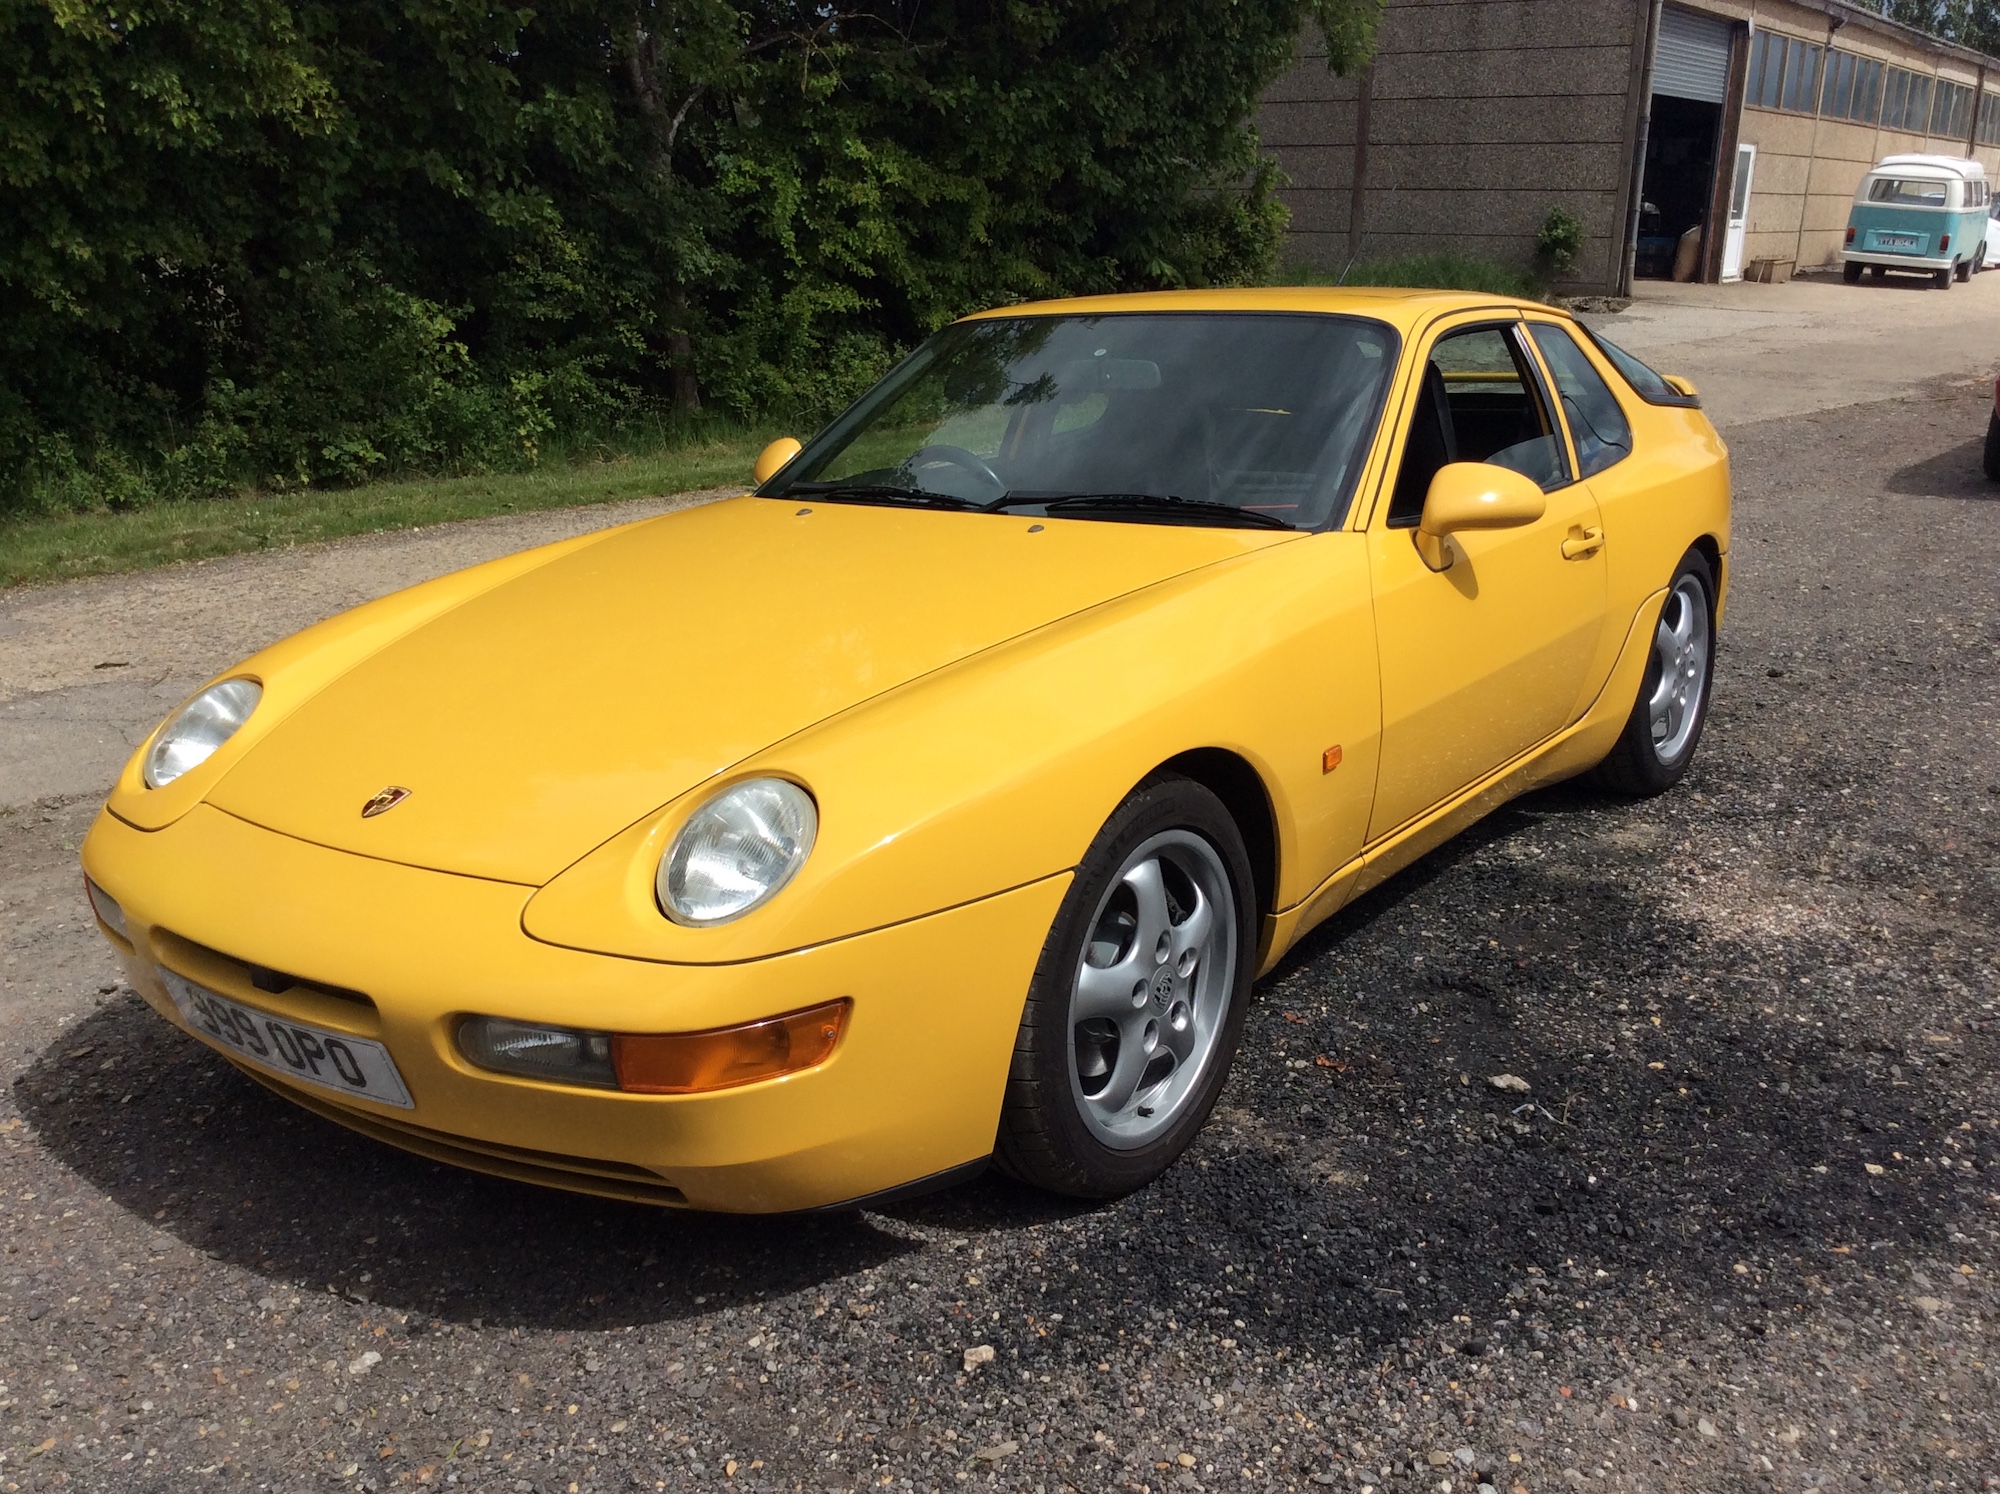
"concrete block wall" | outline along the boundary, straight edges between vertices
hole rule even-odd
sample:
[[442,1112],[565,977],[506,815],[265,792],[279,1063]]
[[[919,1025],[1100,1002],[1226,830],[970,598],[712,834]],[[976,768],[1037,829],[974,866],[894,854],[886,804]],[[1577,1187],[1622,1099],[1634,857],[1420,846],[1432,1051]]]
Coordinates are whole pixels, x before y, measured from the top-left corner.
[[[1374,69],[1362,259],[1453,251],[1525,267],[1533,257],[1535,237],[1551,207],[1560,206],[1582,218],[1587,230],[1577,276],[1579,288],[1605,289],[1615,282],[1629,167],[1628,135],[1644,0],[1390,0]],[[1280,193],[1294,216],[1286,255],[1292,263],[1337,271],[1348,259],[1358,79],[1333,77],[1310,30],[1299,63],[1267,92],[1257,120],[1263,139],[1292,183]]]

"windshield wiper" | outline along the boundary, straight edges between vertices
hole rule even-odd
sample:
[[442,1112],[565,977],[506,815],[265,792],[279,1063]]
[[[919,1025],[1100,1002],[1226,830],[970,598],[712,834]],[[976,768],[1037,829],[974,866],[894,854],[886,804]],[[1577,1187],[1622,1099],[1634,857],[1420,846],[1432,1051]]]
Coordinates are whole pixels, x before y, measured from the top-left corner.
[[1274,516],[1224,503],[1161,494],[1108,492],[1055,494],[1012,493],[983,506],[988,512],[1020,507],[1040,507],[1051,515],[1130,514],[1151,514],[1202,521],[1216,520],[1226,525],[1292,530],[1296,527]]
[[886,484],[827,482],[795,482],[781,495],[787,497],[802,495],[829,502],[882,503],[979,511],[982,505],[950,495],[919,488],[907,488]]

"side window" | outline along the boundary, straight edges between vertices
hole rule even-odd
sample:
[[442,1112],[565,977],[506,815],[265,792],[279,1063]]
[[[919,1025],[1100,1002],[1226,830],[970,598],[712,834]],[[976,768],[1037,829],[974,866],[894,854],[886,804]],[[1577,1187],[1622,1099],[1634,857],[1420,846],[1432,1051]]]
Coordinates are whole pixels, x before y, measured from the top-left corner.
[[1453,461],[1488,462],[1522,472],[1547,490],[1570,480],[1565,453],[1542,396],[1540,385],[1521,349],[1514,329],[1488,326],[1451,334],[1435,343],[1426,365],[1387,520],[1392,527],[1416,526],[1432,479],[1439,468]]
[[1543,322],[1531,324],[1531,332],[1552,374],[1576,450],[1581,475],[1587,479],[1629,455],[1633,446],[1630,427],[1612,391],[1564,328]]

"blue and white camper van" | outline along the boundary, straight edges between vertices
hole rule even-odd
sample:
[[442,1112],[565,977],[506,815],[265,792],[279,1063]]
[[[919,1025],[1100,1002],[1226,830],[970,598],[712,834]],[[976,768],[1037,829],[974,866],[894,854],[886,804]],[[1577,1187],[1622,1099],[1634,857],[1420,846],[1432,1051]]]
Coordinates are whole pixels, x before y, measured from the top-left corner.
[[1928,274],[1939,288],[1948,289],[1954,278],[1965,280],[1982,265],[1986,251],[1986,220],[1991,198],[1983,164],[1973,159],[1923,154],[1888,155],[1866,175],[1857,190],[1845,234],[1843,274],[1849,284],[1859,280],[1865,267],[1876,280],[1891,270]]

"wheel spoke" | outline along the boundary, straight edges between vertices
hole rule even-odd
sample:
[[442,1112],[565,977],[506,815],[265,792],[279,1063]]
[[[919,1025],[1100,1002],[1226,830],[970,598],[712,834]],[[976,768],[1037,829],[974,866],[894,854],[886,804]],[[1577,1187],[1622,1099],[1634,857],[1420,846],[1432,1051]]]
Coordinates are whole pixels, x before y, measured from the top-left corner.
[[1694,607],[1686,596],[1677,593],[1675,599],[1677,606],[1677,618],[1670,632],[1674,642],[1674,651],[1677,658],[1684,659],[1692,639],[1694,627]]
[[1114,966],[1100,967],[1084,962],[1078,972],[1072,1008],[1073,1020],[1081,1021],[1096,1018],[1107,1018],[1121,1023],[1130,1017],[1134,1009],[1133,992],[1136,983],[1143,989],[1147,971],[1140,969],[1137,950]]
[[1161,935],[1171,928],[1166,890],[1159,861],[1154,857],[1134,866],[1122,880],[1135,896],[1137,925],[1133,942],[1134,959],[1152,961]]
[[1105,1085],[1093,1099],[1093,1103],[1115,1115],[1124,1111],[1131,1102],[1151,1057],[1143,1048],[1143,1022],[1121,1023],[1119,1045],[1112,1072]]
[[1214,929],[1214,908],[1208,897],[1197,886],[1194,890],[1195,907],[1181,923],[1173,927],[1172,953],[1177,964],[1181,956],[1190,950],[1201,953]]

